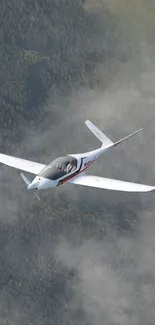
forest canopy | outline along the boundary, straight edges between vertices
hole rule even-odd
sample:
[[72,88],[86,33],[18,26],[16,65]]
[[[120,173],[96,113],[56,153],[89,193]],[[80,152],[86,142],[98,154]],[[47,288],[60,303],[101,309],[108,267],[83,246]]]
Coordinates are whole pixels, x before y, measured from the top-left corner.
[[[85,6],[85,1],[73,0],[15,0],[2,0],[0,14],[0,104],[1,110],[0,127],[12,129],[25,121],[34,120],[39,117],[41,110],[41,104],[45,103],[48,97],[51,87],[68,90],[74,83],[91,82],[95,75],[91,78],[91,73],[95,71],[97,62],[104,59],[112,54],[114,50],[113,46],[114,42],[115,34],[116,19],[110,17],[108,13],[99,20],[94,12],[89,11]],[[105,42],[109,35],[110,29],[113,34],[112,42],[108,41],[108,47]]]

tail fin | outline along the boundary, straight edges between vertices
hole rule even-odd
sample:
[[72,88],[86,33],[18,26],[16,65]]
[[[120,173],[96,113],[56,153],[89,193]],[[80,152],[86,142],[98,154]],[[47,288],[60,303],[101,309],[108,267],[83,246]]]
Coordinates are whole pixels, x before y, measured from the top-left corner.
[[125,140],[136,134],[140,132],[145,129],[142,128],[132,133],[116,142],[113,142],[98,129],[93,123],[88,120],[86,121],[85,122],[85,123],[87,126],[102,143],[102,146],[103,148],[114,147],[118,145]]
[[85,122],[85,123],[87,126],[96,137],[102,142],[102,146],[106,147],[113,146],[114,144],[114,142],[113,142],[105,135],[90,121],[88,120],[86,121]]

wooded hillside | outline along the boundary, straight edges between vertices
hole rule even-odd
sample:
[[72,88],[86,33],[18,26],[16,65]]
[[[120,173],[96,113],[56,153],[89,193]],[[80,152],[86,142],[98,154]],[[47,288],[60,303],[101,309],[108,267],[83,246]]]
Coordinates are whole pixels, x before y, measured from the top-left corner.
[[[104,42],[108,36],[110,23],[113,33],[115,24],[114,18],[111,23],[107,12],[100,22],[94,12],[89,12],[84,6],[85,1],[75,0],[20,0],[16,1],[12,0],[2,0],[0,14],[0,104],[1,112],[0,125],[1,129],[15,127],[18,129],[20,124],[27,120],[39,118],[41,108],[41,104],[45,102],[48,97],[49,90],[53,87],[69,89],[75,81],[80,82],[88,79],[88,75],[95,69],[95,63],[109,55],[113,52],[112,43],[108,42],[109,49],[106,43],[106,51]],[[96,41],[96,37],[101,38],[101,42]]]

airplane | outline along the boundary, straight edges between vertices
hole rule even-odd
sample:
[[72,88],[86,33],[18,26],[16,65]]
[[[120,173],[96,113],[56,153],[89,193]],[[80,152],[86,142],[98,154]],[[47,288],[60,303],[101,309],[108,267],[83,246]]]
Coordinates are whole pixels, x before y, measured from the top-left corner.
[[[111,149],[115,147],[127,139],[143,130],[142,128],[132,133],[116,142],[114,142],[111,140],[90,121],[86,119],[85,124],[90,130],[100,141],[101,145],[98,149],[84,153],[75,154],[71,154],[58,158],[46,165],[41,163],[31,161],[19,158],[4,154],[0,154],[0,162],[11,167],[18,169],[22,178],[27,185],[27,190],[32,190],[38,199],[41,200],[35,190],[44,190],[48,188],[54,188],[62,185],[67,183],[98,188],[117,191],[132,192],[147,192],[154,191],[155,187],[147,185],[142,184],[123,181],[107,178],[96,176],[88,175],[86,171],[102,154]],[[26,171],[35,175],[35,177],[31,183],[22,171]]]

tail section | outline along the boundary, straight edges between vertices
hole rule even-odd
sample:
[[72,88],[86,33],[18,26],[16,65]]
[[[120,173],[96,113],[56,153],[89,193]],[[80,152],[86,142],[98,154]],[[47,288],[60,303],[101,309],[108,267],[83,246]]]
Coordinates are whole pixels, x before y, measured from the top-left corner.
[[125,137],[114,143],[114,146],[117,146],[118,145],[125,140],[133,136],[134,135],[135,135],[140,132],[144,130],[143,128],[140,129],[132,133]]
[[103,134],[104,133],[100,131],[91,121],[87,120],[86,122],[85,120],[85,123],[92,133],[102,142],[102,146],[107,147],[113,146],[114,144],[107,136]]
[[113,142],[97,128],[91,121],[87,120],[86,122],[85,120],[85,123],[87,126],[91,131],[102,143],[102,147],[106,149],[110,147],[112,148],[120,144],[121,143],[125,140],[140,132],[145,129],[142,128],[132,133],[116,142]]

